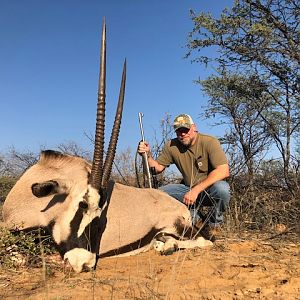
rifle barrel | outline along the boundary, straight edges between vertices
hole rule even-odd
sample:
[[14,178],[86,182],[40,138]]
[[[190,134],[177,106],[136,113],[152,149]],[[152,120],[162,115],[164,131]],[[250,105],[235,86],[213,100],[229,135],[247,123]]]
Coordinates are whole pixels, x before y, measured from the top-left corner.
[[[148,161],[147,153],[143,153],[142,156],[145,170],[147,179],[148,179],[148,184],[149,188],[152,188],[152,186],[150,170],[149,166]],[[139,119],[140,129],[141,133],[142,141],[145,142],[145,138],[144,133],[142,121],[143,113],[140,112],[139,115]]]

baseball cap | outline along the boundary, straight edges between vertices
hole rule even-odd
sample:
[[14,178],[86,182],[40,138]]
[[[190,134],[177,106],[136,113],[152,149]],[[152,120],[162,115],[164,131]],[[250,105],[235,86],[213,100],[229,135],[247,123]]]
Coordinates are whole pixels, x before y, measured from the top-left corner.
[[191,127],[194,123],[190,115],[186,114],[179,114],[174,120],[173,126],[175,131],[180,128],[185,128],[190,129]]

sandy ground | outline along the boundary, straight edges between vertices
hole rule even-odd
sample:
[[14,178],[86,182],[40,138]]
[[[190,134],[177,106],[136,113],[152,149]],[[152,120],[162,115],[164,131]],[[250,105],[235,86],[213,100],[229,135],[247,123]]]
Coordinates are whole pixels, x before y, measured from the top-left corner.
[[242,237],[227,237],[217,241],[211,248],[179,251],[169,256],[163,256],[153,251],[130,257],[116,258],[107,258],[99,261],[96,271],[78,274],[64,270],[62,261],[56,256],[47,259],[47,272],[42,268],[30,269],[26,268],[15,271],[0,269],[0,299],[7,299],[115,299],[275,299],[300,299],[300,244],[297,238],[292,240],[283,235],[264,238],[259,234],[252,234]]

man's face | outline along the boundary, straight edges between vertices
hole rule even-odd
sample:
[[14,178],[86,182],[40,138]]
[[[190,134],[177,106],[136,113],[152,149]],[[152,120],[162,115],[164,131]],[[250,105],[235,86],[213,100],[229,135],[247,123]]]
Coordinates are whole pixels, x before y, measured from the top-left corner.
[[181,143],[187,147],[189,147],[194,144],[192,143],[195,141],[196,133],[195,125],[192,125],[190,129],[186,128],[180,128],[176,130],[176,134],[178,139]]

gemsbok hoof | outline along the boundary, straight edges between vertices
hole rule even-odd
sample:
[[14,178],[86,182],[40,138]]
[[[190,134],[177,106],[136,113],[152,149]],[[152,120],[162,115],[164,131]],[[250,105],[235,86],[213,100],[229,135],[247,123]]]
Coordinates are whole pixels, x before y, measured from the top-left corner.
[[164,235],[159,237],[159,241],[158,239],[155,239],[153,242],[153,248],[158,252],[163,255],[170,255],[177,251],[178,249],[177,241],[173,238]]
[[167,256],[167,255],[171,255],[178,250],[176,247],[172,247],[174,248],[169,248],[164,250],[164,251],[161,252],[161,254]]
[[164,247],[164,245],[165,243],[161,241],[155,240],[153,243],[153,247],[155,251],[160,252],[162,252]]

